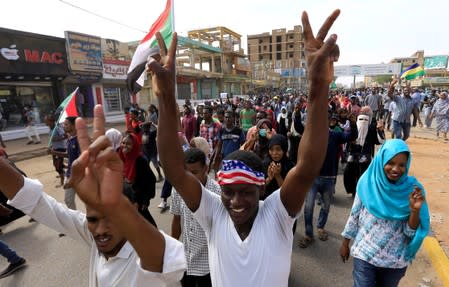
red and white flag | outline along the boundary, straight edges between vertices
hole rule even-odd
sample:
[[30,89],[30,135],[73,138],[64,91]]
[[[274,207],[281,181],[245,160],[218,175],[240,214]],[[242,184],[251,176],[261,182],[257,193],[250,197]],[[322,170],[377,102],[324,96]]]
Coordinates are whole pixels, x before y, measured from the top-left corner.
[[135,94],[142,88],[146,63],[149,56],[159,54],[159,47],[157,47],[156,31],[161,33],[167,47],[170,45],[172,39],[174,28],[174,13],[173,4],[174,0],[167,0],[165,9],[158,18],[152,25],[149,32],[140,42],[134,54],[130,64],[126,80],[128,89],[130,93]]
[[49,147],[51,147],[52,142],[53,138],[55,135],[57,126],[63,123],[66,118],[69,117],[79,117],[76,104],[76,99],[79,94],[79,87],[77,87],[59,106],[57,110],[57,111],[61,111],[58,119],[56,123],[55,122],[56,127],[53,130],[49,139],[48,146]]
[[76,103],[76,99],[79,94],[79,88],[77,87],[60,105],[57,110],[62,110],[60,116],[59,116],[57,124],[59,124],[63,123],[66,118],[74,116],[76,117],[80,116],[78,114]]

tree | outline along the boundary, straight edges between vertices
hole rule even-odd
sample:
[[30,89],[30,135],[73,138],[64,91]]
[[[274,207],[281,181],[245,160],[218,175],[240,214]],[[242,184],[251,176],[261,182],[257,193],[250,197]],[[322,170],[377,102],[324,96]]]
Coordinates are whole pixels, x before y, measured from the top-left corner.
[[379,75],[374,78],[377,83],[382,86],[383,84],[391,82],[392,78],[391,75]]

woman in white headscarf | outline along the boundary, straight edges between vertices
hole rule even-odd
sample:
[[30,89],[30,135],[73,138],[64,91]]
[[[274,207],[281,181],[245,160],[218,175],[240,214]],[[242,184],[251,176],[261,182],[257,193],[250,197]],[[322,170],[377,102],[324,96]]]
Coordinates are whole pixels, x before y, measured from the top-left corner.
[[106,131],[105,135],[109,140],[114,150],[117,151],[120,146],[121,142],[123,137],[121,132],[114,128],[111,128]]
[[377,121],[372,118],[372,110],[367,106],[361,108],[360,113],[357,117],[358,136],[355,142],[348,144],[348,151],[349,155],[347,160],[347,164],[344,171],[344,185],[347,193],[351,193],[354,197],[358,180],[369,165],[374,154],[375,145],[382,144],[385,138],[385,134],[383,130],[383,121]]

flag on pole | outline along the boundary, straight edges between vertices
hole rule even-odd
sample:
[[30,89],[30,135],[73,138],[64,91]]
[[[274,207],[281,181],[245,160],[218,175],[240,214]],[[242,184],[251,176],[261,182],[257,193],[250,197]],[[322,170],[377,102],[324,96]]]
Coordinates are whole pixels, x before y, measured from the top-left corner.
[[60,115],[55,125],[56,126],[53,130],[49,140],[48,147],[51,147],[53,137],[54,137],[56,131],[56,127],[62,123],[63,123],[66,118],[71,116],[78,117],[78,113],[76,103],[76,98],[79,93],[79,87],[77,87],[59,106],[57,110],[61,110]]
[[149,56],[159,54],[159,49],[157,45],[156,32],[160,32],[164,40],[167,47],[168,47],[172,39],[174,29],[173,0],[167,0],[165,8],[156,21],[152,25],[149,32],[140,42],[134,54],[129,67],[126,81],[127,85],[128,91],[133,94],[137,93],[142,88],[143,84],[145,67]]
[[400,74],[400,78],[403,79],[407,80],[411,80],[424,75],[425,73],[424,69],[417,63],[415,63],[409,67]]

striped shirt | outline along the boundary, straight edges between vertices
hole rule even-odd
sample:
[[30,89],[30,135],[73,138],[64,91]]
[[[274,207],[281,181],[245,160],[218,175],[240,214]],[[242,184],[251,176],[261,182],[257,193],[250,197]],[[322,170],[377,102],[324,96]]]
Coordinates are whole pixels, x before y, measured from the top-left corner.
[[399,96],[394,94],[392,99],[396,104],[392,114],[392,120],[394,120],[401,123],[410,123],[410,117],[413,111],[414,105],[413,99],[409,97],[405,97],[404,95]]
[[408,220],[401,221],[387,220],[378,218],[373,215],[365,208],[356,194],[351,212],[343,232],[342,233],[343,237],[354,240],[351,249],[352,256],[378,267],[391,268],[404,268],[410,263],[405,260],[405,256],[408,245],[415,235],[416,230],[412,229],[408,224]]
[[[194,217],[192,213],[186,205],[184,201],[174,188],[172,190],[172,204],[169,211],[173,214],[181,216],[182,241],[184,245],[185,254],[187,262],[187,275],[202,276],[209,274],[208,246],[206,236],[202,228]],[[208,176],[205,188],[214,193],[219,194],[221,193],[221,189],[217,182]]]

